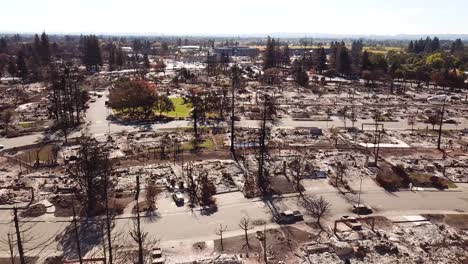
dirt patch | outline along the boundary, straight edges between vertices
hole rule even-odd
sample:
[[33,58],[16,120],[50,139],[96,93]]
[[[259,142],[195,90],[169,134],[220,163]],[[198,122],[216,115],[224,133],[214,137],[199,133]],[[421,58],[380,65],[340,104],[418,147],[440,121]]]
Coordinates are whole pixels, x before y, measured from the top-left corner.
[[221,244],[220,239],[214,240],[214,250],[217,252],[223,252],[227,254],[240,254],[249,255],[249,258],[259,258],[262,254],[262,247],[260,243],[255,234],[248,234],[248,237],[250,248],[246,246],[246,241],[244,235],[233,237],[223,239],[223,243],[224,251],[221,250]]
[[453,227],[460,230],[468,230],[468,214],[450,214],[446,215],[436,214],[430,214],[426,215],[422,215],[425,217],[431,221],[431,222],[438,223],[444,223]]
[[374,224],[376,229],[385,229],[385,230],[389,229],[393,226],[393,222],[387,218],[382,216],[375,216],[374,219],[375,219],[375,223]]
[[295,189],[294,185],[293,183],[288,181],[284,176],[275,176],[277,177],[272,177],[271,180],[270,184],[271,184],[272,193],[277,194],[287,194],[296,192]]
[[[277,229],[271,229],[266,231],[266,240],[267,256],[275,263],[279,261],[283,261],[286,263],[296,263],[295,261],[294,253],[299,247],[302,244],[309,241],[315,235],[290,226]],[[248,234],[250,249],[246,245],[245,235],[233,237],[223,239],[224,250],[223,252],[227,254],[248,254],[250,258],[263,259],[263,248],[262,243],[257,237],[255,233]],[[219,239],[214,241],[215,251],[221,252],[221,244]]]

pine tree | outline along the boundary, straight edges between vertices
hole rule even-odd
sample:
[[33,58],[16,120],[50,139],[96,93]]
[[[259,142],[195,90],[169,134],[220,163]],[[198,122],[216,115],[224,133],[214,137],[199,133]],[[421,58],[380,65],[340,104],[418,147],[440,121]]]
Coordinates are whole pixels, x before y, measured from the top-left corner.
[[102,60],[100,46],[99,41],[95,35],[84,36],[83,51],[83,55],[82,60],[88,70],[92,70],[97,71],[102,64]]
[[268,35],[266,48],[264,56],[264,69],[273,68],[276,66],[275,55],[275,40],[270,38]]
[[289,66],[290,64],[290,52],[288,44],[285,44],[287,45],[283,48],[282,55],[282,64],[286,66]]
[[124,66],[125,62],[125,57],[121,48],[122,47],[119,47],[116,52],[116,64],[119,68],[119,70]]
[[49,42],[48,37],[44,31],[41,35],[40,44],[40,55],[43,65],[47,65],[50,61],[50,46]]
[[150,62],[147,54],[145,53],[143,57],[143,64],[145,69],[149,69],[150,67]]
[[38,35],[39,34],[35,34],[34,39],[34,52],[38,55],[36,56],[40,56],[41,52],[41,44],[40,39]]
[[16,64],[12,61],[14,60],[10,60],[8,64],[8,73],[9,73],[12,78],[13,76],[13,78],[17,76],[17,69]]
[[355,75],[359,75],[360,73],[361,66],[361,62],[363,46],[362,40],[358,40],[360,41],[353,41],[352,44],[351,51],[352,69],[352,73]]
[[428,37],[427,37],[424,44],[424,53],[428,53],[426,54],[432,53],[432,40]]
[[409,45],[408,46],[408,52],[412,53],[413,51],[414,53],[414,45],[413,41],[410,41]]
[[327,68],[327,63],[326,65],[327,59],[325,49],[322,47],[319,48],[313,51],[313,65],[315,65],[315,69],[318,73],[322,74]]
[[116,49],[114,45],[112,43],[109,53],[109,69],[110,71],[114,71],[115,70],[116,62]]
[[349,55],[348,49],[346,48],[344,44],[341,44],[337,50],[337,56],[336,54],[337,59],[336,68],[338,73],[339,73],[348,77],[351,72],[351,59]]
[[372,64],[369,58],[369,55],[367,51],[364,51],[362,57],[362,64],[361,71],[366,70],[371,70],[372,66]]
[[17,66],[17,68],[18,76],[22,78],[24,82],[27,79],[28,75],[28,69],[25,60],[24,52],[21,49],[18,53],[16,62]]
[[432,52],[437,51],[440,49],[440,42],[438,37],[434,37],[433,41],[432,39],[431,49],[432,47]]
[[330,68],[336,70],[337,62],[337,48],[338,50],[337,44],[338,46],[337,42],[331,42],[330,45]]
[[6,39],[3,37],[1,38],[0,39],[0,54],[3,53],[7,53],[7,49],[8,47]]

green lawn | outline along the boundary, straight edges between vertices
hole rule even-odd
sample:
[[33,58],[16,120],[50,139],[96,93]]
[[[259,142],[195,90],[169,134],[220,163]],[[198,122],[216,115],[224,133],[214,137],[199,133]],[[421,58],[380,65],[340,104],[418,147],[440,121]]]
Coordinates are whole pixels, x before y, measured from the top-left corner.
[[205,140],[201,145],[200,143],[200,147],[207,149],[213,149],[214,147],[214,143],[212,139],[210,138],[206,139]]
[[398,52],[401,51],[405,51],[400,47],[364,47],[363,49],[367,51],[372,53],[385,54],[389,52],[390,51],[394,51]]
[[[189,104],[184,104],[184,102],[183,98],[178,97],[176,98],[170,98],[174,105],[175,110],[167,113],[163,113],[163,115],[174,118],[184,118],[189,117],[191,107],[193,107]],[[159,114],[159,112],[155,111],[156,114]]]
[[34,127],[35,125],[35,123],[33,122],[20,122],[22,123],[18,123],[18,127],[19,126],[25,129]]
[[[210,138],[206,138],[199,146],[200,148],[204,148],[205,149],[210,150],[214,149],[214,143],[212,139]],[[193,146],[191,142],[187,142],[181,145],[181,150],[186,151],[188,151],[193,150]]]

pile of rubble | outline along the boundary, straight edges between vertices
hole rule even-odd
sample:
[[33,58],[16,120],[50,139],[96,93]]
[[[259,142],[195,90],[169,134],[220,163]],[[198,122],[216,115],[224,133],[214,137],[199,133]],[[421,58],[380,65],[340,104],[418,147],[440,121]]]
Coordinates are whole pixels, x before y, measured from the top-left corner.
[[458,231],[451,227],[442,224],[438,225],[428,223],[416,225],[409,223],[405,223],[392,226],[389,230],[379,230],[374,233],[367,230],[357,232],[353,231],[340,232],[338,236],[342,239],[338,240],[334,237],[330,238],[326,243],[307,244],[302,247],[303,257],[302,263],[343,263],[344,260],[348,260],[354,263],[408,263],[412,264],[427,263],[464,263],[468,258],[468,231]]

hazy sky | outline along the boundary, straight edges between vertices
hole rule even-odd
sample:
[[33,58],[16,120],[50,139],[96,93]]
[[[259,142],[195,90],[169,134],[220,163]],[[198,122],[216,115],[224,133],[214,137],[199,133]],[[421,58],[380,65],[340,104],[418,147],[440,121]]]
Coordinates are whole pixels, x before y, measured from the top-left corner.
[[283,32],[304,33],[363,34],[439,34],[443,33],[464,34],[468,33],[468,0],[301,0],[128,0],[0,0],[0,31],[39,32],[45,30],[49,32],[142,33],[183,34],[242,34]]

